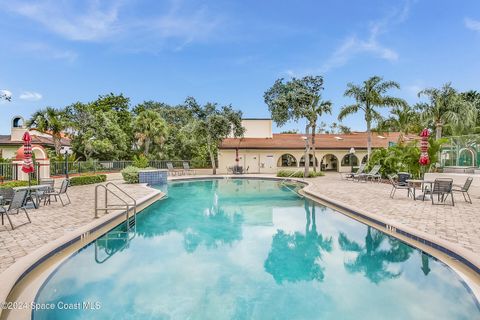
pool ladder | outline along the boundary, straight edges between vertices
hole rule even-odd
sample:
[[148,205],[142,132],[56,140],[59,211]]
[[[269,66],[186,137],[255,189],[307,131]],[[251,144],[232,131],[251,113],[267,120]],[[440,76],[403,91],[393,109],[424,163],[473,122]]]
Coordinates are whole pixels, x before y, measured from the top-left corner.
[[[137,207],[136,200],[131,196],[119,187],[114,182],[109,182],[105,185],[101,184],[96,186],[95,189],[95,218],[99,218],[98,211],[104,211],[107,215],[109,210],[125,210],[126,218],[126,224],[127,232],[132,228],[136,227],[136,221]],[[99,206],[99,195],[102,190],[104,193],[104,199],[103,207]],[[109,202],[109,196],[113,196],[113,197],[121,202],[121,204],[113,204]],[[132,201],[130,203],[124,199],[125,197]],[[130,217],[130,211],[133,211],[133,215]]]

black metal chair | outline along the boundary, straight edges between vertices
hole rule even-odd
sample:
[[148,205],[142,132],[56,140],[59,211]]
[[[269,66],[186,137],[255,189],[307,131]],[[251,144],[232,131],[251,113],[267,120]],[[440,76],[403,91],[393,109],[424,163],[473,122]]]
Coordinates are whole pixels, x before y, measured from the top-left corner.
[[[65,178],[62,182],[60,189],[45,193],[48,198],[48,203],[52,202],[51,201],[51,199],[52,195],[55,199],[56,202],[57,200],[57,196],[62,204],[62,207],[71,203],[71,201],[68,195],[67,191],[70,184],[69,180]],[[63,198],[62,200],[62,195],[65,195],[68,200],[68,203],[64,203]]]
[[400,186],[401,185],[407,186],[408,184],[406,180],[407,180],[411,179],[411,175],[410,173],[400,172],[397,175],[397,182]]
[[[445,205],[446,199],[447,201],[449,194],[451,197],[451,203],[453,207],[454,205],[453,190],[453,179],[449,178],[436,178],[433,184],[432,190],[427,191],[431,197],[432,204],[440,204],[440,202]],[[437,203],[434,202],[435,195],[437,195]]]
[[[452,191],[455,192],[461,192],[466,202],[472,204],[472,201],[470,196],[468,192],[473,180],[473,178],[472,177],[468,177],[463,186],[459,185],[453,185],[453,187]],[[468,201],[467,199],[468,196]]]
[[388,175],[388,178],[392,186],[392,189],[390,193],[390,198],[394,198],[395,193],[397,189],[406,190],[407,190],[407,197],[410,196],[411,190],[410,192],[410,188],[408,184],[400,181],[399,177],[398,177],[394,175]]
[[12,200],[14,193],[15,192],[13,188],[0,188],[1,205],[4,205],[10,203],[11,199]]
[[14,214],[18,214],[19,210],[23,210],[27,218],[29,223],[31,223],[31,221],[27,211],[25,207],[26,200],[28,193],[28,189],[18,190],[14,191],[13,197],[10,202],[8,206],[0,206],[0,210],[2,225],[4,224],[4,216],[6,216],[11,226],[12,230],[16,228],[15,227],[12,222],[10,216],[15,210]]

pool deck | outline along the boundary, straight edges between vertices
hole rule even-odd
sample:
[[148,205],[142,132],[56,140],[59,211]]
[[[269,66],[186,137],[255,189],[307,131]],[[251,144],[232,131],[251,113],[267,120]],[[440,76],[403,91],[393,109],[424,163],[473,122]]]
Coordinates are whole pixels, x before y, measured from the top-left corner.
[[[476,187],[471,189],[473,204],[466,203],[460,194],[455,195],[456,202],[454,207],[450,206],[432,206],[430,201],[414,201],[406,196],[406,190],[398,190],[394,199],[388,198],[392,186],[381,183],[361,183],[341,180],[339,175],[335,173],[328,173],[324,176],[308,180],[310,185],[305,189],[311,194],[321,199],[326,199],[339,205],[345,205],[360,212],[364,212],[401,226],[427,234],[430,239],[444,241],[460,247],[475,255],[480,255],[480,188]],[[71,187],[69,194],[72,201],[71,205],[64,207],[58,202],[29,211],[32,222],[11,230],[9,225],[0,226],[0,274],[23,257],[67,234],[94,222],[94,211],[93,206],[95,185]],[[137,199],[151,195],[157,191],[143,185],[129,185],[116,181],[126,191]],[[198,176],[190,176],[172,177],[170,180],[190,178],[211,178],[211,175]],[[21,213],[18,217],[14,217],[14,223],[18,224],[27,220]],[[251,177],[275,177],[271,174],[256,175],[252,174],[241,176],[246,178]]]
[[[5,225],[0,225],[0,274],[22,258],[48,244],[82,227],[100,220],[94,218],[94,209],[95,185],[85,185],[83,186],[75,186],[69,188],[68,193],[72,203],[64,207],[58,202],[52,201],[51,205],[43,206],[38,209],[28,209],[29,215],[32,222],[16,227],[13,231],[5,217]],[[139,199],[155,195],[158,191],[141,184],[124,184],[123,181],[115,181],[116,184],[138,201]],[[24,213],[20,212],[20,214],[11,216],[13,222],[16,226],[23,223],[28,222]],[[104,216],[104,213],[100,213],[99,216]]]

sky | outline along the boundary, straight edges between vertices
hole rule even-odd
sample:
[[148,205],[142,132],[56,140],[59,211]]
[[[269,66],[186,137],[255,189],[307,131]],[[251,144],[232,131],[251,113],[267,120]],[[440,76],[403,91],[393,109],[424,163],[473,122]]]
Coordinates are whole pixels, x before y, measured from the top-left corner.
[[[11,102],[0,101],[0,134],[9,134],[11,117],[17,114],[27,118],[37,109],[49,106],[60,108],[77,101],[88,102],[111,92],[129,97],[133,106],[146,100],[160,101],[174,105],[182,103],[189,95],[201,102],[217,102],[221,105],[229,104],[242,111],[244,117],[270,117],[263,95],[278,78],[301,77],[307,75],[320,75],[324,77],[323,98],[333,101],[333,112],[320,120],[329,123],[336,120],[340,107],[355,102],[343,96],[347,83],[359,84],[374,75],[399,82],[401,89],[390,92],[412,103],[418,102],[417,92],[423,88],[436,87],[450,81],[457,90],[480,90],[480,0],[451,1],[447,0],[340,0],[282,1],[266,0],[222,1],[86,0],[82,1],[52,0],[24,1],[0,0],[0,90],[12,96]],[[363,116],[359,114],[347,118],[342,123],[356,130],[366,130]],[[275,131],[304,128],[304,121],[289,123]]]

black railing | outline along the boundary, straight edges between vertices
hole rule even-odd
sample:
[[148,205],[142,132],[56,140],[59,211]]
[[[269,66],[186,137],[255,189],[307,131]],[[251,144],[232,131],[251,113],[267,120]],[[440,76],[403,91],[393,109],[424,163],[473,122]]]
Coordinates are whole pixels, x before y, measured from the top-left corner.
[[[68,170],[69,174],[97,173],[118,172],[127,167],[132,165],[133,161],[114,160],[116,161],[77,161],[68,163]],[[10,180],[18,180],[18,173],[21,168],[22,163],[0,163],[0,175],[5,181]],[[190,161],[186,160],[150,160],[148,166],[159,169],[167,169],[167,163],[171,162],[174,168],[183,168],[183,162],[187,162],[190,166]],[[64,175],[66,171],[66,162],[50,162],[50,175],[53,176]],[[35,161],[35,171],[31,175],[31,180],[37,180],[39,177],[40,164]]]

